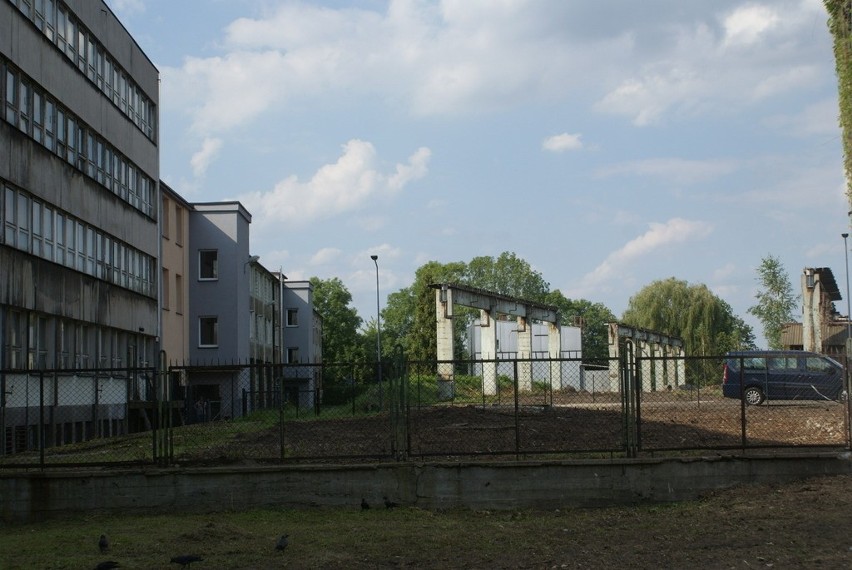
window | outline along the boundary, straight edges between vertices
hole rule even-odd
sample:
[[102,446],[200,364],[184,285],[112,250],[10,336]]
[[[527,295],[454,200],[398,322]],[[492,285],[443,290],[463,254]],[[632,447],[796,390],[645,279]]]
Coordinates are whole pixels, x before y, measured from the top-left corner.
[[218,250],[199,250],[199,280],[214,280],[218,279]]
[[199,318],[199,347],[218,347],[218,318],[216,317],[205,316]]
[[806,360],[806,369],[810,371],[827,372],[831,371],[833,367],[830,362],[822,358],[816,357],[808,357]]
[[161,220],[162,232],[162,236],[168,240],[170,236],[170,206],[171,202],[168,198],[164,197],[162,201],[162,215]]
[[176,313],[181,314],[183,313],[183,293],[182,276],[176,273],[175,278],[175,309]]
[[287,357],[286,363],[290,363],[292,364],[299,363],[299,347],[288,347],[286,353],[286,359]]
[[286,326],[290,327],[294,327],[298,326],[298,309],[288,308],[286,311]]
[[165,310],[169,310],[170,306],[169,275],[169,270],[164,268],[162,270],[162,308]]
[[180,246],[183,244],[183,218],[182,209],[178,206],[175,210],[175,243]]

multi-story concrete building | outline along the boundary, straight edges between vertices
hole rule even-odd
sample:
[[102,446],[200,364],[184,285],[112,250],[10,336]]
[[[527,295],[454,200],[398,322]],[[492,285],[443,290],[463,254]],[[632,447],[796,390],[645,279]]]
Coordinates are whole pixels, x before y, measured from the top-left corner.
[[[0,369],[45,368],[78,369],[100,367],[123,368],[154,365],[159,321],[158,292],[158,90],[159,72],[102,0],[9,0],[0,2],[0,174],[2,230],[0,240]],[[128,400],[143,398],[149,387],[143,379],[125,371],[103,377],[57,376],[49,390],[53,411],[47,442],[79,439],[121,428]],[[1,375],[0,393],[5,450],[21,446],[36,432],[17,412],[29,407],[24,395],[31,393],[26,376]],[[94,420],[79,419],[94,406]]]
[[289,402],[297,402],[300,407],[313,407],[316,401],[316,395],[322,388],[321,364],[322,360],[322,318],[314,308],[313,297],[313,288],[310,281],[290,281],[283,277],[282,304],[282,328],[281,332],[284,363],[292,365],[301,364],[306,366],[291,366],[286,368],[283,387]]
[[189,290],[188,286],[189,266],[189,222],[192,206],[161,180],[160,187],[162,196],[160,220],[161,234],[161,324],[160,347],[167,364],[183,364],[189,360]]

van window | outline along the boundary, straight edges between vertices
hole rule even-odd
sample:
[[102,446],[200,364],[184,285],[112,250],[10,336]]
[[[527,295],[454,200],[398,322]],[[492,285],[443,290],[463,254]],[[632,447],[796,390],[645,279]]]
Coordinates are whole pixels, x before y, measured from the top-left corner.
[[830,371],[832,368],[831,364],[826,360],[822,358],[814,357],[808,357],[806,360],[806,369],[812,371],[818,371],[823,372]]
[[751,357],[743,359],[743,365],[746,370],[766,370],[766,359],[761,357]]
[[798,368],[798,359],[794,357],[790,358],[784,357],[775,357],[770,359],[770,368],[774,370],[794,370]]

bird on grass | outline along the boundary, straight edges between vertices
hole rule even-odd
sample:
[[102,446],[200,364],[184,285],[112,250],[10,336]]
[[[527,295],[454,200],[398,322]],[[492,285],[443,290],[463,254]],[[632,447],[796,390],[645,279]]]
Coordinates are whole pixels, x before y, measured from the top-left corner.
[[285,534],[280,536],[276,544],[275,549],[282,552],[286,549],[289,544],[288,537],[289,535]]
[[171,558],[170,562],[173,563],[180,564],[182,568],[189,568],[193,562],[199,562],[204,561],[202,557],[195,555],[180,555]]
[[392,509],[398,506],[397,502],[390,501],[387,497],[383,497],[384,502],[386,509]]
[[101,553],[105,553],[109,551],[109,547],[110,547],[108,538],[105,534],[101,534],[98,541],[98,546]]
[[361,508],[362,510],[366,510],[370,509],[370,506],[368,502],[363,498],[361,500]]
[[120,563],[113,561],[103,561],[96,566],[94,570],[110,570],[115,569],[120,567]]

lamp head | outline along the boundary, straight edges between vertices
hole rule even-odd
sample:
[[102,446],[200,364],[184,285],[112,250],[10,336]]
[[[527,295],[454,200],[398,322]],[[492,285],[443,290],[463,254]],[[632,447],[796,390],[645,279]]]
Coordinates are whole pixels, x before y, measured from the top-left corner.
[[378,257],[378,255],[371,255],[370,257],[373,261],[377,261]]

